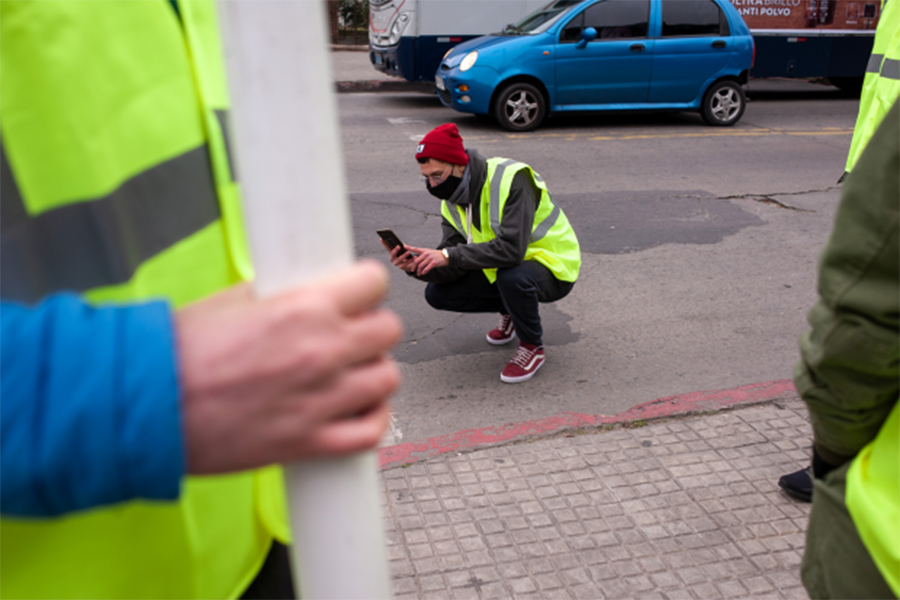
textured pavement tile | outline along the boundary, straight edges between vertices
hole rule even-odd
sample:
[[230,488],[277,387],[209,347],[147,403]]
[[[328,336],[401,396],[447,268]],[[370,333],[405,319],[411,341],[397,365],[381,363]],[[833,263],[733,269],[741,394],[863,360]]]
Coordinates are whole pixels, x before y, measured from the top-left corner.
[[709,600],[715,600],[723,597],[716,586],[711,583],[703,583],[692,587],[691,590],[698,598]]
[[687,589],[677,589],[665,592],[664,597],[665,595],[666,600],[694,600],[695,596]]
[[798,400],[783,400],[780,409],[773,404],[649,424],[637,429],[623,429],[509,445],[437,458],[383,473],[388,553],[397,598],[766,598],[807,598],[798,576],[810,506],[794,502],[779,492],[776,479],[808,460],[810,434],[804,406]]

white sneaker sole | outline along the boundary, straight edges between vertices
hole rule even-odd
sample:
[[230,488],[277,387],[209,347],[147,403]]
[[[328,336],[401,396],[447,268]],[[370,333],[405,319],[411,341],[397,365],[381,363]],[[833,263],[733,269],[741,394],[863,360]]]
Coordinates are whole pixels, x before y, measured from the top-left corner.
[[496,340],[492,339],[489,335],[486,335],[486,339],[490,344],[498,346],[501,345],[505,345],[509,343],[517,337],[514,330],[511,335],[508,339],[502,340]]
[[506,376],[501,373],[501,381],[507,383],[517,383],[526,381],[533,377],[536,372],[544,365],[545,359],[543,359],[529,374],[516,377],[512,377]]

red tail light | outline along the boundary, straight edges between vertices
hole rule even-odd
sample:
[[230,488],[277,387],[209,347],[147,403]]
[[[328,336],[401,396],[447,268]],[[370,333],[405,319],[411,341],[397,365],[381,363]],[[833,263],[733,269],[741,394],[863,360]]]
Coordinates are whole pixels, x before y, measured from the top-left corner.
[[755,55],[756,53],[755,40],[753,42],[752,55],[751,66],[751,70],[755,65]]

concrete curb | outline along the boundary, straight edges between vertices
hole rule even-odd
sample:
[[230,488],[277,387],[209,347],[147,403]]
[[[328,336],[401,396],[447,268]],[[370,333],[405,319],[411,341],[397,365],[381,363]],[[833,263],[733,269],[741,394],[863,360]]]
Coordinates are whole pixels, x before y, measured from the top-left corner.
[[390,79],[386,80],[339,81],[335,83],[337,93],[385,92],[403,93],[408,92],[414,92],[435,95],[435,90],[434,83],[430,82],[410,82],[400,79]]
[[551,436],[583,428],[593,428],[642,425],[648,421],[700,414],[709,414],[731,409],[773,402],[782,399],[796,397],[797,393],[791,380],[786,379],[747,385],[731,389],[698,392],[661,398],[634,407],[615,416],[566,413],[543,419],[463,431],[414,442],[409,442],[381,448],[377,452],[380,466],[384,470],[417,462],[452,452],[466,451]]
[[330,51],[343,51],[366,52],[370,51],[368,45],[339,44],[330,44]]

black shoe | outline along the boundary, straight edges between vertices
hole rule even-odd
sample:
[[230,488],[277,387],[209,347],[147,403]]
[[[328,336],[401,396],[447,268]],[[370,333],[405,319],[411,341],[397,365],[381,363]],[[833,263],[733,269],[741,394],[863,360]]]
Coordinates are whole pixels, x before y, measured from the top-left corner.
[[781,477],[778,482],[779,486],[790,496],[798,500],[805,502],[812,502],[813,482],[810,467],[801,470]]

